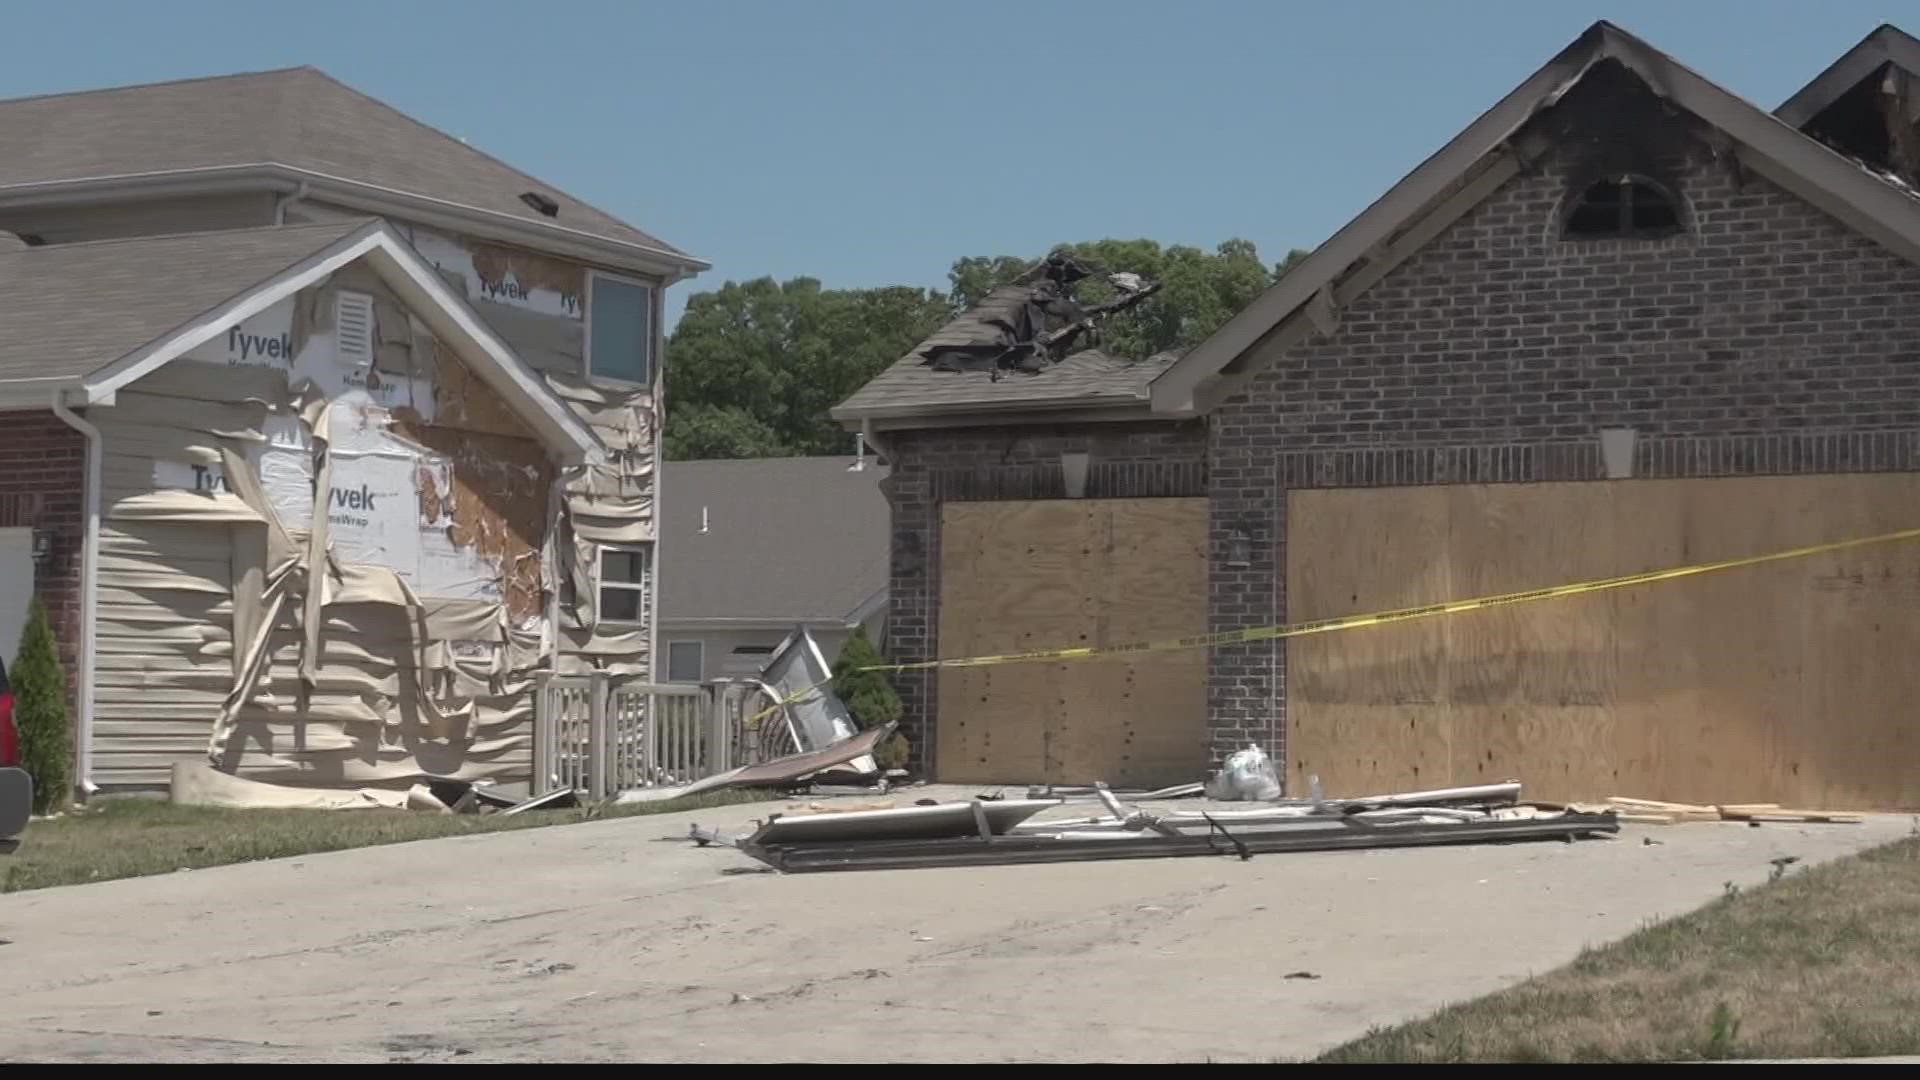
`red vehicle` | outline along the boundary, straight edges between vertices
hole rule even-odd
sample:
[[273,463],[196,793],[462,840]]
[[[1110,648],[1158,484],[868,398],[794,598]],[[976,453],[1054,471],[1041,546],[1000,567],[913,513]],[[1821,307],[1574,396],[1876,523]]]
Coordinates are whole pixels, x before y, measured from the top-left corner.
[[16,836],[24,829],[30,815],[32,794],[30,778],[20,766],[20,745],[18,729],[14,717],[14,696],[7,678],[4,660],[0,660],[0,854],[10,853],[17,845]]
[[20,750],[17,730],[13,717],[14,697],[6,675],[4,659],[0,659],[0,767],[18,767],[20,763]]

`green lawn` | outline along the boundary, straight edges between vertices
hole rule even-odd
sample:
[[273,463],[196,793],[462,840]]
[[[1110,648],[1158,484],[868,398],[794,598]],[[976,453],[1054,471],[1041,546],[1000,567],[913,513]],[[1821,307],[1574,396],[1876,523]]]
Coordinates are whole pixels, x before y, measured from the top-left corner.
[[0,893],[68,885],[398,842],[570,824],[588,820],[674,812],[759,801],[776,797],[765,791],[734,790],[662,802],[501,815],[449,815],[397,810],[239,810],[183,806],[147,799],[104,799],[60,817],[31,823],[16,854],[0,856]]
[[1424,1020],[1375,1031],[1322,1056],[1326,1062],[1651,1062],[1763,1057],[1848,1057],[1920,1053],[1920,841],[1920,836],[1784,877],[1758,888],[1730,893],[1696,912],[1649,927],[1616,943],[1587,951],[1569,966],[1487,997],[1447,1008]]

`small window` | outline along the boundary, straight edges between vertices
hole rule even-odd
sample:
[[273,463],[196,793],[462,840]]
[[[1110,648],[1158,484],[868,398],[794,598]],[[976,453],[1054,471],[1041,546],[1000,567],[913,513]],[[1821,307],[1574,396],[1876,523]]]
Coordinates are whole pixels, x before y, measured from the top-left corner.
[[672,682],[699,682],[703,679],[704,646],[702,641],[673,641],[668,643],[668,662],[667,681]]
[[1565,220],[1564,236],[1571,239],[1633,238],[1656,238],[1674,235],[1682,230],[1678,200],[1663,187],[1641,177],[1622,176],[1604,179],[1591,185],[1577,197]]
[[587,367],[591,377],[649,386],[652,380],[653,338],[653,290],[645,284],[596,273],[591,275],[588,314]]
[[599,622],[605,623],[643,624],[648,613],[648,551],[644,549],[603,548],[600,552]]

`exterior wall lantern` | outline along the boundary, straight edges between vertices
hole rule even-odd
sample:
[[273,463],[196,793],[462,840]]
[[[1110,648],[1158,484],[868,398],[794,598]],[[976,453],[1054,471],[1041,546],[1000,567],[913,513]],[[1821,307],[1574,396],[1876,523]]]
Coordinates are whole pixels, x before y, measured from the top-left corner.
[[1636,432],[1634,428],[1608,428],[1600,431],[1602,461],[1606,479],[1628,479],[1634,476],[1634,455]]
[[1229,567],[1243,568],[1251,565],[1251,538],[1249,532],[1243,527],[1236,527],[1230,535],[1226,562]]
[[1066,498],[1077,499],[1085,497],[1090,459],[1090,455],[1085,452],[1062,452],[1060,458]]
[[44,564],[51,560],[53,553],[55,541],[55,534],[52,528],[36,528],[32,530],[31,543],[31,554],[33,561],[37,564]]

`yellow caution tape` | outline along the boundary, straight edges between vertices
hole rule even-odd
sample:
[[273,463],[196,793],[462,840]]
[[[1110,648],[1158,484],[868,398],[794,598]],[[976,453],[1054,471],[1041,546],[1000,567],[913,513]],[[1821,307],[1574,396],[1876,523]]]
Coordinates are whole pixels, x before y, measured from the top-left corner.
[[[1790,560],[1868,546],[1920,539],[1918,528],[1755,555],[1536,589],[1291,624],[1246,628],[1158,641],[1042,650],[1026,652],[864,666],[856,670],[896,672],[995,666],[1008,664],[1089,659],[1098,657],[1176,651],[1269,641],[1378,626],[1617,589]],[[747,719],[749,724],[755,723],[833,682],[831,678],[806,688]]]

